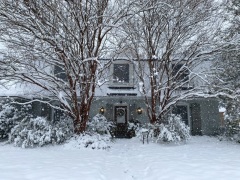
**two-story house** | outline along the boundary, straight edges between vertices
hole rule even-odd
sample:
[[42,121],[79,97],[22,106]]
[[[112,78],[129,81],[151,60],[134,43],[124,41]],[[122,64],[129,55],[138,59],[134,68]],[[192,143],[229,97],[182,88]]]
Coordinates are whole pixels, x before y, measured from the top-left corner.
[[[119,136],[124,135],[128,122],[132,122],[149,123],[149,119],[147,113],[147,106],[145,102],[145,96],[141,92],[140,82],[136,74],[138,70],[136,64],[131,60],[118,59],[113,61],[110,67],[108,76],[109,78],[107,82],[97,89],[90,113],[91,117],[100,112],[109,120],[114,121],[117,125],[122,126],[123,133],[119,132]],[[217,134],[220,124],[217,99],[211,98],[200,97],[193,95],[192,97],[184,98],[178,101],[177,102],[172,109],[172,113],[181,115],[182,119],[190,128],[192,135],[212,135]],[[193,78],[187,85],[183,85],[177,93],[182,93],[198,83],[203,83],[198,81],[197,78]],[[186,72],[182,73],[180,78],[190,79],[190,73]],[[198,71],[203,67],[198,66],[195,70]],[[180,65],[174,67],[180,69]],[[197,86],[204,86],[204,84],[200,85]]]
[[[117,127],[116,137],[126,137],[128,124],[130,122],[149,123],[149,119],[147,113],[147,107],[144,94],[142,92],[141,82],[136,74],[138,70],[136,65],[133,60],[119,59],[113,60],[106,72],[105,78],[106,82],[96,89],[95,97],[92,104],[90,112],[90,118],[99,113],[103,114],[109,121],[114,121]],[[217,99],[213,98],[198,97],[193,94],[193,96],[179,100],[172,108],[172,113],[181,115],[182,119],[190,128],[192,135],[212,135],[217,134],[220,126],[220,119],[218,109],[218,103]],[[43,116],[49,119],[57,119],[60,114],[59,110],[55,110],[43,103],[36,101],[32,102],[32,111],[35,116]],[[196,78],[190,79],[191,74],[187,71],[182,73],[180,79],[190,80],[187,85],[183,85],[177,93],[182,93],[195,85],[197,82]],[[13,90],[11,92],[16,94],[8,94],[4,91],[0,92],[2,96],[13,96],[17,97],[19,96],[24,97],[26,93],[18,86],[18,92]],[[55,67],[55,74],[57,73],[60,78],[65,79],[64,74],[61,73],[61,70]],[[173,67],[173,72],[181,68],[179,64]],[[196,69],[197,72],[200,69]]]

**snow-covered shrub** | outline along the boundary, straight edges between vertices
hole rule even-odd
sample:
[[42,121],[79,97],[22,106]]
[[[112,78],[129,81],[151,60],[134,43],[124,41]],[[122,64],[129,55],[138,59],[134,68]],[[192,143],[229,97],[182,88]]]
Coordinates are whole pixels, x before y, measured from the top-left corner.
[[48,144],[59,144],[63,142],[71,136],[73,132],[73,129],[71,124],[68,123],[72,121],[64,119],[63,118],[56,122],[51,122],[42,117],[38,117],[36,118],[32,118],[29,120],[27,119],[23,119],[22,121],[12,128],[9,138],[9,142],[13,142],[15,146],[19,146],[23,148],[29,147],[42,146]]
[[225,140],[225,138],[229,140],[233,140],[240,143],[240,120],[229,120],[229,118],[226,122],[226,124],[225,131],[223,135],[225,137],[221,137],[224,138]]
[[173,114],[171,114],[165,119],[163,123],[151,125],[148,125],[148,128],[150,132],[150,134],[149,136],[153,138],[156,142],[176,142],[180,141],[187,140],[190,138],[190,129],[181,119],[181,117]]
[[170,115],[169,115],[165,123],[161,123],[159,126],[159,133],[157,139],[158,143],[159,141],[170,142],[175,142],[184,140],[188,140],[190,137],[190,129],[182,120],[180,116],[177,116],[173,114],[172,114]]
[[92,118],[92,119],[88,121],[87,126],[86,132],[82,134],[73,136],[68,143],[65,144],[65,147],[82,148],[101,149],[105,149],[110,148],[110,144],[113,140],[112,135],[113,135],[112,131],[114,127],[114,126],[113,122],[108,121],[102,114],[97,114],[97,115]]
[[0,138],[3,139],[7,137],[9,132],[10,132],[11,128],[15,125],[15,120],[16,120],[14,116],[14,107],[9,105],[2,105],[2,107],[0,113]]
[[97,133],[83,133],[85,134],[75,135],[68,141],[68,142],[64,144],[64,147],[70,149],[75,148],[79,149],[82,148],[99,149],[109,149],[111,146],[112,140],[111,135],[107,134],[103,135],[101,135]]
[[92,118],[87,124],[87,132],[93,133],[97,133],[101,135],[107,134],[111,134],[112,133],[111,131],[114,126],[113,122],[108,121],[102,114],[98,114]]
[[232,140],[240,143],[240,107],[239,102],[240,104],[240,99],[237,99],[233,100],[225,100],[227,101],[225,105],[226,107],[226,112],[224,113],[224,117],[225,125],[224,130],[220,137],[220,140],[224,139],[227,140]]
[[28,112],[29,108],[31,108],[31,105],[27,105],[19,106],[17,109],[16,105],[14,106],[10,100],[6,100],[1,102],[0,103],[0,139],[6,139],[12,128],[18,124],[21,119],[27,119],[31,116]]
[[128,129],[127,136],[130,138],[137,136],[138,132],[139,134],[140,127],[140,123],[137,121],[133,122],[128,122]]
[[[225,97],[221,97],[222,102],[220,102],[222,107],[224,107],[225,111],[223,115],[224,115],[224,126],[222,126],[219,130],[219,140],[228,140],[235,141],[240,143],[240,98],[232,99],[227,98]],[[223,125],[222,123],[221,125]]]

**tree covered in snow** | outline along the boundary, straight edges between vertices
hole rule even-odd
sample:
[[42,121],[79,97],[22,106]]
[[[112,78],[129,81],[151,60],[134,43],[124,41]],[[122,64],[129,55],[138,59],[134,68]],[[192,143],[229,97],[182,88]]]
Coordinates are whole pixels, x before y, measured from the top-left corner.
[[227,21],[227,26],[222,33],[223,41],[224,46],[221,51],[221,55],[219,57],[220,60],[216,62],[215,76],[215,81],[213,85],[213,88],[216,94],[218,94],[223,103],[226,108],[225,116],[226,126],[226,135],[231,137],[239,133],[240,109],[240,104],[239,106],[240,98],[240,75],[239,71],[240,67],[240,33],[239,35],[240,29],[240,0],[229,0],[225,9],[225,17]]
[[37,0],[0,0],[0,41],[4,42],[7,46],[8,52],[4,54],[4,59],[0,61],[3,79],[15,79],[26,82],[31,84],[39,89],[38,95],[44,96],[49,102],[57,100],[61,103],[61,108],[74,120],[74,133],[79,134],[86,130],[86,126],[89,116],[89,112],[95,92],[95,89],[101,77],[101,72],[105,69],[105,64],[102,64],[97,60],[101,57],[108,51],[107,42],[110,36],[115,36],[112,30],[123,24],[131,14],[132,1],[87,0],[86,1],[78,0]]
[[203,86],[209,83],[208,79],[205,72],[209,67],[209,62],[211,62],[214,53],[220,50],[216,43],[218,40],[217,36],[222,20],[219,16],[219,8],[220,4],[211,0],[183,0],[179,1],[169,0],[164,1],[152,0],[148,1],[140,0],[135,9],[144,9],[132,17],[124,27],[123,31],[126,36],[121,36],[124,40],[118,45],[126,48],[125,54],[131,58],[137,59],[136,66],[136,71],[139,81],[139,88],[145,98],[147,106],[147,112],[151,123],[159,122],[163,121],[164,117],[170,106],[174,105],[178,101],[185,98],[195,96],[204,96],[203,90]]
[[240,92],[240,76],[239,72],[240,64],[240,51],[239,53],[240,45],[240,37],[239,33],[240,29],[240,4],[239,0],[230,0],[227,7],[225,7],[226,15],[225,13],[225,18],[229,20],[227,20],[228,25],[226,29],[222,32],[223,42],[225,44],[222,49],[221,53],[220,60],[216,62],[216,81],[214,85],[215,89],[219,92],[225,93],[229,95],[230,95],[229,98],[237,96]]

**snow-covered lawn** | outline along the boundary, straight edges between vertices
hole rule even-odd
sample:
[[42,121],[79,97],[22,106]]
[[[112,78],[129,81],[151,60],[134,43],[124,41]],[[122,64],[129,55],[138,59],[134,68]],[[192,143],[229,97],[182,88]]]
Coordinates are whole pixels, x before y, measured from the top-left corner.
[[217,138],[205,137],[194,137],[186,144],[177,145],[157,144],[153,143],[143,144],[136,138],[130,139],[117,139],[110,150],[75,149],[68,146],[59,146],[30,149],[23,149],[14,147],[7,145],[0,144],[0,179],[3,180],[133,180],[160,180],[167,179],[172,180],[176,179],[191,180],[203,179],[220,180],[225,180],[240,179],[240,145],[232,142],[220,142]]

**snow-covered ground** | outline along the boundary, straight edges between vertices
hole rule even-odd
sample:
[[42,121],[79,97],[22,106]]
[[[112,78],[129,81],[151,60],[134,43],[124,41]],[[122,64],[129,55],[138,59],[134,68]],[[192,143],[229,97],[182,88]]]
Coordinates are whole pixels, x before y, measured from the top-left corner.
[[0,179],[3,180],[135,180],[175,180],[173,179],[182,180],[211,180],[227,180],[240,179],[240,145],[232,142],[219,141],[217,138],[205,137],[193,137],[188,143],[177,145],[148,143],[150,144],[142,144],[137,138],[129,139],[117,139],[111,149],[105,150],[80,149],[72,148],[68,145],[30,149],[23,149],[14,147],[11,145],[6,145],[0,144]]

